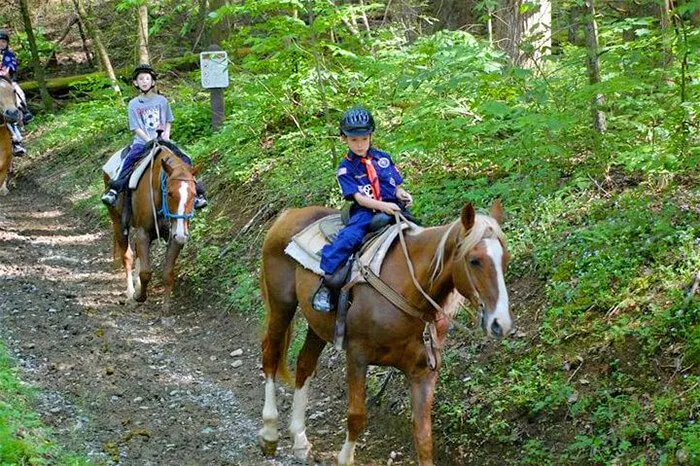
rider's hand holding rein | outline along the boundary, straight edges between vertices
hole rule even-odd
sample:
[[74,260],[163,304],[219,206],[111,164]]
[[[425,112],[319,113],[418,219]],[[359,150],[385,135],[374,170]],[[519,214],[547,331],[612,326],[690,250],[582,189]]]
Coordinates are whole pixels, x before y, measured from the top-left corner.
[[400,186],[398,186],[396,192],[397,198],[405,204],[405,207],[410,207],[412,204],[413,200],[412,195]]
[[355,193],[352,198],[361,206],[370,209],[383,212],[391,216],[396,212],[400,212],[401,208],[396,203],[392,202],[379,201],[360,193]]

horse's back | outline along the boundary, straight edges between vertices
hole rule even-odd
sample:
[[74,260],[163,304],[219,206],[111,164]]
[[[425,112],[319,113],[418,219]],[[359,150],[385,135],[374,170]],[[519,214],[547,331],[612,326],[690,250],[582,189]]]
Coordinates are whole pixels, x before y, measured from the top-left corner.
[[326,216],[337,212],[338,210],[323,206],[310,206],[302,208],[292,208],[284,210],[277,218],[266,234],[263,246],[263,255],[270,254],[282,254],[292,237],[314,222]]

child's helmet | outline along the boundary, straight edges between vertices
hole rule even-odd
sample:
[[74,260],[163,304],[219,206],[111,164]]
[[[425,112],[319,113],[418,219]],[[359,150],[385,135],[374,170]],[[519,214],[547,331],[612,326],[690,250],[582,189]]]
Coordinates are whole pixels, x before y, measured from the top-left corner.
[[147,73],[151,75],[154,81],[158,80],[157,79],[157,74],[154,68],[149,64],[138,64],[133,71],[132,76],[132,80],[136,80],[139,74]]
[[362,107],[353,107],[346,111],[340,121],[340,129],[341,135],[352,136],[366,136],[372,134],[375,129],[375,122],[370,112]]
[[0,39],[5,40],[9,43],[10,39],[10,37],[7,31],[3,30],[0,30]]

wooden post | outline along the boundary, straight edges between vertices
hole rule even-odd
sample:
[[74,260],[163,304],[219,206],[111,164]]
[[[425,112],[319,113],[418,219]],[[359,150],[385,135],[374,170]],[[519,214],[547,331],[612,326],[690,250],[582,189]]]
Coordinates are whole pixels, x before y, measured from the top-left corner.
[[[225,115],[224,88],[210,88],[210,101],[212,113],[212,127],[214,131],[218,131],[222,126]],[[208,51],[221,51],[221,48],[217,44],[212,44],[208,49]]]

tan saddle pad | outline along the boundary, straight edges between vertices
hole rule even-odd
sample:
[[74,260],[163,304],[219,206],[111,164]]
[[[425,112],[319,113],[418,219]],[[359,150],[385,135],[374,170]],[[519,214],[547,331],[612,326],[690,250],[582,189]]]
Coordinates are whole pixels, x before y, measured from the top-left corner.
[[[313,223],[294,236],[285,249],[285,253],[294,259],[305,268],[319,275],[325,275],[320,267],[321,249],[337,237],[338,232],[344,227],[340,214],[331,214]],[[354,264],[351,279],[355,278],[359,273],[359,263],[368,266],[376,275],[380,274],[382,263],[386,254],[399,233],[399,225],[391,225],[362,245],[360,252],[355,255],[357,259]],[[401,228],[411,233],[416,232],[422,228],[413,223],[402,223]]]

